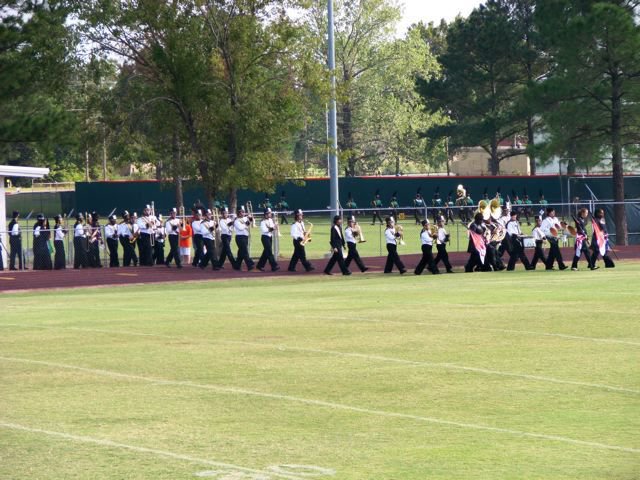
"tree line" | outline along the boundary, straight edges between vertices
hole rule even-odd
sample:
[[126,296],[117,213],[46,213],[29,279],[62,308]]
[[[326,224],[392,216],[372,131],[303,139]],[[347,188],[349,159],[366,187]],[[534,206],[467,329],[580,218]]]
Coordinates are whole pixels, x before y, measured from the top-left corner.
[[[131,164],[175,185],[177,204],[181,203],[182,180],[196,180],[203,183],[209,202],[225,196],[233,206],[238,188],[269,192],[284,178],[325,173],[328,150],[326,111],[330,93],[326,63],[326,0],[127,0],[28,0],[0,2],[0,151],[6,163],[50,166],[52,179],[62,180],[111,178],[117,167]],[[616,201],[624,200],[623,171],[636,165],[640,143],[640,0],[487,0],[466,17],[447,22],[414,25],[400,38],[395,31],[402,12],[395,0],[335,0],[339,162],[344,175],[444,171],[461,148],[478,145],[486,151],[490,173],[498,175],[503,159],[528,153],[531,171],[555,157],[566,163],[568,171],[603,164],[611,167]],[[627,236],[623,205],[615,208],[618,243],[626,243]]]

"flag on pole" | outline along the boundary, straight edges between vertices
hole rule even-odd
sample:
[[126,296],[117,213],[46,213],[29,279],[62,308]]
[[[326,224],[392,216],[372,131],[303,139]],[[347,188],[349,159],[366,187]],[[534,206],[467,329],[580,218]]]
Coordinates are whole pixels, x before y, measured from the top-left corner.
[[607,241],[603,230],[600,226],[596,220],[592,219],[593,230],[596,238],[598,248],[600,255],[604,257],[606,253],[607,249]]
[[472,231],[468,229],[468,234],[469,234],[473,242],[475,248],[479,254],[482,263],[484,264],[486,253],[486,245],[485,240],[483,236]]

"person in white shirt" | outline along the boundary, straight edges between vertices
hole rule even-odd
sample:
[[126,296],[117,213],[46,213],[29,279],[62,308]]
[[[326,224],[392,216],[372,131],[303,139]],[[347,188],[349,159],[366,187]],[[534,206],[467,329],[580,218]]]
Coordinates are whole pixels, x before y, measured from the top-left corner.
[[203,240],[204,248],[199,265],[200,269],[205,269],[211,261],[212,270],[219,270],[215,256],[215,233],[217,226],[216,222],[213,219],[213,213],[209,208],[205,214],[205,218],[200,223],[200,231]]
[[61,215],[56,215],[54,218],[55,223],[54,228],[54,246],[55,250],[54,263],[54,270],[66,269],[66,257],[64,245],[64,240],[67,233],[68,233],[61,223],[62,217]]
[[87,256],[88,244],[84,223],[84,218],[82,214],[78,214],[76,217],[76,222],[74,225],[74,269],[84,268],[88,268],[88,260]]
[[445,228],[445,218],[441,216],[438,220],[438,229],[436,243],[437,254],[434,260],[434,265],[437,269],[438,262],[442,261],[446,269],[446,273],[454,273],[451,265],[449,261],[448,253],[446,249],[446,244],[449,240],[450,237],[448,233]]
[[182,268],[181,257],[179,250],[180,233],[182,225],[182,221],[177,218],[177,208],[172,208],[169,215],[171,215],[165,224],[165,231],[169,241],[170,251],[165,260],[165,266],[170,267],[172,261],[174,261],[177,268]]
[[221,211],[221,216],[219,224],[221,243],[221,249],[220,256],[218,260],[218,264],[219,268],[224,268],[224,264],[227,259],[235,270],[236,260],[233,255],[231,247],[231,242],[232,238],[234,221],[229,216],[228,208],[224,207]]
[[278,265],[273,253],[273,236],[274,232],[277,232],[277,227],[273,218],[273,213],[271,208],[267,208],[264,213],[264,217],[260,224],[261,238],[261,242],[263,246],[263,252],[256,266],[258,270],[263,271],[267,262],[269,262],[272,271],[276,271],[280,269],[279,265]]
[[558,243],[558,237],[551,234],[551,229],[554,228],[558,231],[562,228],[560,223],[555,216],[555,209],[552,207],[548,207],[546,211],[546,218],[543,220],[540,228],[549,242],[550,246],[547,259],[545,266],[547,270],[553,270],[553,266],[556,261],[560,270],[564,270],[568,268],[564,263],[562,257]]
[[104,230],[107,246],[109,253],[109,268],[119,268],[118,247],[119,227],[117,224],[117,218],[115,214],[112,214],[108,219],[107,225],[105,225]]
[[306,254],[305,247],[302,243],[305,237],[306,231],[304,225],[303,212],[299,209],[295,211],[295,220],[291,227],[291,235],[293,242],[294,251],[289,264],[288,269],[289,272],[295,272],[298,261],[300,261],[307,272],[313,271],[315,269],[306,258]]
[[542,220],[541,216],[535,216],[535,226],[532,232],[532,235],[535,242],[535,246],[534,255],[531,261],[531,265],[532,269],[535,269],[538,261],[546,265],[546,259],[544,253],[543,246],[546,236],[541,228]]
[[397,267],[401,274],[406,273],[406,269],[397,252],[397,244],[398,240],[402,235],[396,231],[394,219],[390,217],[385,217],[386,224],[385,235],[386,247],[388,252],[387,259],[385,264],[384,273],[391,273],[394,265]]
[[122,214],[123,221],[118,226],[118,234],[121,246],[123,247],[123,266],[127,267],[131,266],[132,261],[136,267],[137,266],[138,260],[132,240],[134,241],[135,225],[129,212],[125,210]]
[[518,214],[515,209],[511,211],[511,219],[507,222],[506,227],[508,237],[509,253],[510,258],[507,267],[507,271],[512,271],[515,269],[515,265],[518,260],[522,262],[526,270],[530,270],[533,269],[525,253],[522,237],[523,237],[518,218]]
[[194,209],[191,223],[193,240],[194,252],[194,256],[192,262],[192,266],[195,267],[199,266],[202,260],[202,257],[204,253],[204,244],[201,229],[201,225],[202,221],[201,217],[202,211],[199,209]]
[[153,263],[156,265],[165,265],[164,251],[166,235],[162,214],[158,214],[155,218],[154,232],[152,234],[154,237],[154,244],[152,249],[153,255]]
[[10,253],[9,264],[10,270],[17,270],[15,262],[17,256],[18,261],[18,268],[21,270],[26,269],[23,261],[22,242],[22,238],[19,221],[19,211],[13,211],[11,222],[8,225],[9,239]]
[[153,266],[153,254],[151,237],[155,232],[155,226],[156,218],[151,213],[151,206],[147,204],[143,210],[143,214],[137,221],[140,232],[138,243],[140,262],[140,266]]
[[50,231],[47,225],[43,214],[39,214],[37,217],[37,221],[34,226],[33,237],[33,251],[34,255],[33,268],[35,270],[50,270],[53,268],[49,248]]
[[[348,269],[351,261],[355,262],[361,272],[365,272],[369,269],[364,264],[357,250],[357,244],[358,240],[355,238],[360,235],[359,230],[360,227],[356,228],[357,223],[355,217],[351,216],[348,221],[348,226],[344,231],[348,254],[345,260],[345,264]],[[354,233],[354,228],[356,229]]]
[[[435,265],[432,250],[434,237],[430,229],[430,224],[428,219],[426,219],[421,221],[422,229],[420,232],[420,239],[421,243],[422,257],[415,269],[413,274],[420,275],[428,265],[428,270],[433,274],[438,274],[439,271]],[[437,239],[437,234],[435,236]]]
[[246,215],[244,209],[240,208],[237,212],[237,216],[234,222],[234,228],[236,235],[236,244],[238,248],[236,260],[235,270],[240,270],[243,262],[246,264],[248,271],[255,269],[255,264],[250,256],[248,247],[250,230],[252,224],[253,218]]
[[337,262],[343,275],[351,275],[351,273],[345,265],[343,254],[343,250],[346,246],[342,229],[342,219],[339,215],[335,215],[333,219],[333,224],[330,233],[330,243],[332,255],[324,270],[325,275],[332,275],[331,271]]

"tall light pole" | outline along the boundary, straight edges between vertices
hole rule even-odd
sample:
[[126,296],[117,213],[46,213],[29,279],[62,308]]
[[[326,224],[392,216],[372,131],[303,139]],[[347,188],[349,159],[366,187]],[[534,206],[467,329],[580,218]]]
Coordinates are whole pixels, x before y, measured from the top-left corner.
[[334,21],[333,8],[333,0],[327,0],[328,10],[328,67],[330,71],[331,95],[329,106],[329,124],[328,128],[329,136],[329,165],[330,187],[330,209],[333,215],[339,215],[339,190],[338,179],[337,140],[336,88],[335,65]]

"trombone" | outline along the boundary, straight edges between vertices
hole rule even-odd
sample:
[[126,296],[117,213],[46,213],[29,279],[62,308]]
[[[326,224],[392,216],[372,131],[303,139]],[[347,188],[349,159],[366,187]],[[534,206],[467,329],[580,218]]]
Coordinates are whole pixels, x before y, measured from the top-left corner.
[[251,223],[250,227],[254,228],[256,227],[256,223],[255,219],[254,214],[252,203],[251,201],[247,201],[246,206],[246,210],[249,217],[251,221]]

